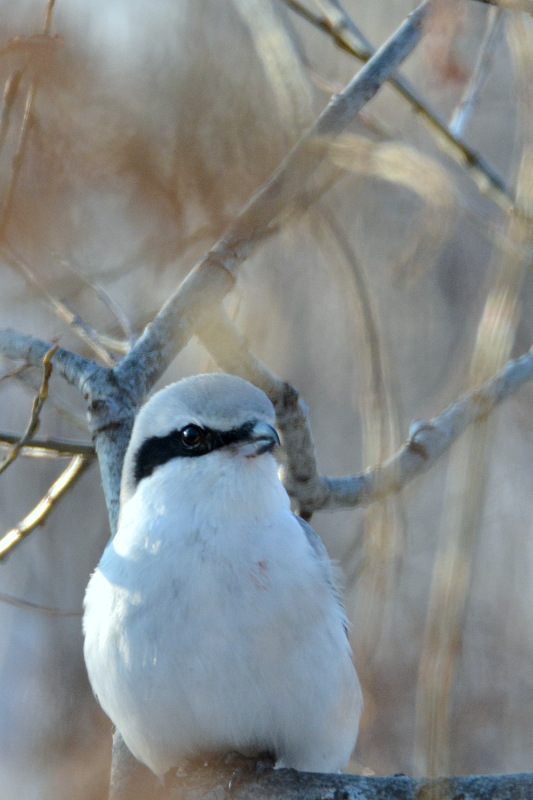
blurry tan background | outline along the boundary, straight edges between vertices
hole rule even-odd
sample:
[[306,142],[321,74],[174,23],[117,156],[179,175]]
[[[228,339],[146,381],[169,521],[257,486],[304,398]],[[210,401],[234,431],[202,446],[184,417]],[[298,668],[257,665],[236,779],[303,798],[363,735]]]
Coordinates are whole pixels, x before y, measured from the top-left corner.
[[[320,110],[361,65],[279,0],[172,0],[56,1],[45,37],[46,0],[0,0],[0,71],[5,90],[0,127],[0,251],[2,324],[93,356],[94,352],[58,312],[58,300],[100,335],[124,342],[138,333],[252,192],[259,187]],[[390,455],[407,435],[410,422],[434,416],[469,387],[532,345],[528,232],[512,226],[498,205],[478,190],[469,172],[444,154],[407,103],[386,86],[331,152],[329,171],[306,212],[293,217],[247,261],[227,307],[254,351],[273,371],[296,386],[309,406],[321,474],[354,474]],[[533,434],[531,424],[533,386],[508,401],[426,474],[398,495],[368,509],[316,514],[312,523],[345,573],[347,610],[366,706],[354,765],[380,775],[533,771],[533,591],[532,584]],[[79,618],[56,617],[1,602],[0,607],[0,799],[105,798],[111,731],[86,683]],[[109,535],[97,470],[94,465],[53,513],[0,567],[0,592],[50,608],[79,611],[86,583]],[[464,135],[527,206],[531,189],[533,19],[505,11],[486,66],[486,84]],[[403,69],[423,99],[449,121],[471,78],[487,25],[493,25],[495,10],[472,0],[437,2],[425,38]],[[10,529],[34,506],[66,464],[20,458],[0,479],[1,530]],[[39,433],[87,440],[82,403],[74,391],[54,376]],[[349,0],[345,8],[372,42],[383,43],[416,4],[402,0]],[[30,370],[0,382],[0,430],[23,431],[40,375]],[[215,366],[194,340],[178,358],[164,382]],[[2,362],[2,376],[14,367]]]

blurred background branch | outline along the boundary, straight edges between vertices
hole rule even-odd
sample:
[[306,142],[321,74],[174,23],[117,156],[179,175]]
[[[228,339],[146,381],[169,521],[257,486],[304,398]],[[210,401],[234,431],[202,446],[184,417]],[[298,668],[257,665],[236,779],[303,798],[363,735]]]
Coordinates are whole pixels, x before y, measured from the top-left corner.
[[[16,5],[5,0],[0,19],[0,68],[4,88],[0,119],[0,190],[4,212],[0,254],[3,327],[27,331],[28,337],[4,331],[0,405],[4,443],[15,444],[27,424],[27,392],[37,395],[49,342],[58,342],[49,397],[40,412],[42,436],[30,439],[19,454],[48,452],[54,458],[16,459],[0,481],[3,531],[30,530],[57,479],[57,453],[72,458],[67,472],[85,476],[57,503],[42,530],[14,549],[0,572],[0,784],[8,797],[101,800],[106,797],[111,732],[88,690],[82,661],[79,622],[68,609],[80,609],[84,587],[108,537],[109,526],[88,443],[85,401],[96,384],[113,395],[109,406],[93,391],[92,434],[111,440],[125,421],[113,406],[120,390],[129,389],[131,409],[166,367],[165,381],[218,367],[249,377],[272,396],[287,449],[283,475],[301,513],[309,517],[344,572],[352,638],[366,699],[355,770],[382,775],[400,772],[521,772],[529,770],[533,715],[524,699],[532,692],[531,477],[531,351],[530,120],[531,2],[511,0],[496,7],[467,0],[434,0],[402,26],[413,5],[407,0],[292,2],[277,0],[220,0],[67,4],[33,0]],[[365,105],[344,117],[347,84]],[[140,352],[151,361],[147,382],[138,374]],[[413,51],[399,74],[398,43]],[[372,41],[388,41],[389,53],[373,56]],[[175,336],[165,324],[176,312],[183,322]],[[353,79],[354,59],[374,61]],[[369,100],[370,80],[388,82]],[[165,308],[154,330],[142,331]]]

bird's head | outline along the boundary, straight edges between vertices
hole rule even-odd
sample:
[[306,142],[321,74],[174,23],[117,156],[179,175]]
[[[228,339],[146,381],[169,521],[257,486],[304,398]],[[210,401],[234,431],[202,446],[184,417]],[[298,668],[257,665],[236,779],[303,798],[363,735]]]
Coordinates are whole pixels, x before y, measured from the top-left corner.
[[254,458],[271,451],[279,444],[279,437],[274,427],[275,415],[274,407],[264,392],[239,377],[225,374],[209,373],[184,379],[156,393],[141,409],[135,421],[124,464],[121,500],[131,496],[140,482],[154,473],[158,468],[174,459],[201,459],[218,450],[230,452],[245,458]]

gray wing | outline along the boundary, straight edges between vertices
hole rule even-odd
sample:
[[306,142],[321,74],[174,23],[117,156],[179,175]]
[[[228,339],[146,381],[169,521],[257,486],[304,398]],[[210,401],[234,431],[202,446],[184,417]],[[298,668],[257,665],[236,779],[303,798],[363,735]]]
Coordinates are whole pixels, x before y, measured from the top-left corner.
[[322,566],[324,577],[330,588],[342,612],[343,623],[347,636],[348,634],[348,622],[342,600],[338,577],[339,570],[336,570],[330,559],[325,546],[320,538],[309,523],[296,515],[295,516],[303,530],[308,542]]
[[322,541],[310,524],[295,514],[297,520],[302,528],[308,541],[319,560],[326,563],[331,567],[331,563],[326,549]]

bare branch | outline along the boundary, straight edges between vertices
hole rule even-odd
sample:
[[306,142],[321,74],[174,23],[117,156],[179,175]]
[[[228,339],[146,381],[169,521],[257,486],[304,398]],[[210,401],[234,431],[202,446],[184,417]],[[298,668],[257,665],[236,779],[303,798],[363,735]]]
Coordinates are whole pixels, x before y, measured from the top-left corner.
[[23,74],[23,70],[16,70],[11,73],[4,86],[1,111],[0,112],[0,152],[3,147],[9,128],[12,107],[18,93],[21,78]]
[[9,220],[12,208],[13,201],[26,149],[31,124],[33,105],[35,94],[35,82],[31,81],[27,92],[24,113],[20,129],[16,152],[13,157],[11,167],[11,176],[5,200],[0,215],[0,240],[3,240]]
[[[72,410],[67,400],[60,393],[56,393],[48,397],[48,406],[60,417],[73,427],[85,433],[87,430],[87,423],[86,416],[81,412],[76,412]],[[20,365],[10,369],[6,369],[0,377],[0,382],[10,379],[14,379],[15,383],[25,392],[34,395],[38,392],[39,385],[31,371],[35,369],[25,362]],[[7,360],[0,351],[0,360],[5,364]]]
[[313,510],[338,508],[347,506],[366,505],[403,488],[407,483],[430,467],[450,446],[468,426],[487,417],[499,402],[509,397],[533,377],[533,348],[520,358],[508,362],[505,368],[479,388],[466,394],[438,416],[427,422],[418,422],[412,425],[408,440],[399,451],[381,465],[354,477],[334,478],[322,478],[323,488],[321,495],[325,500],[320,506],[315,504],[311,496],[305,497],[306,506]]
[[[184,774],[176,778],[169,790],[164,792],[165,800],[176,800],[187,797],[194,797],[199,800],[222,796],[223,787],[231,785],[231,796],[238,800],[324,800],[328,798],[342,798],[346,800],[403,800],[414,798],[430,798],[434,800],[509,800],[529,800],[533,789],[533,774],[471,776],[433,779],[416,779],[405,776],[375,777],[297,772],[293,770],[267,770],[258,775],[252,766],[236,768],[231,762],[229,765],[202,765],[196,769],[184,770]],[[117,779],[111,800],[129,800],[133,795],[133,786],[121,788]],[[231,781],[236,771],[240,779]],[[123,774],[116,777],[124,779]]]
[[23,610],[30,611],[41,614],[44,616],[55,618],[61,618],[80,617],[84,614],[81,610],[77,611],[67,611],[45,606],[0,592],[0,602]]
[[29,368],[27,364],[22,364],[9,370],[0,375],[0,382],[6,381],[13,378],[18,378]]
[[325,502],[324,489],[318,475],[312,434],[305,405],[294,388],[274,375],[264,364],[251,353],[244,338],[232,324],[225,313],[221,309],[213,311],[209,321],[199,330],[199,334],[206,347],[221,369],[239,375],[262,389],[270,398],[276,409],[277,425],[281,433],[284,445],[285,457],[282,473],[283,482],[297,506],[298,512],[305,518],[310,518],[311,514],[302,499],[300,487],[304,486],[311,491],[319,503]]
[[[79,390],[87,403],[90,433],[94,439],[102,476],[102,480],[112,531],[116,531],[119,509],[119,493],[123,459],[129,439],[135,412],[142,398],[130,391],[130,386],[117,380],[115,372],[59,347],[53,358],[54,369]],[[20,359],[33,366],[38,365],[51,347],[50,343],[7,330],[0,330],[0,352],[9,358]]]
[[502,8],[491,9],[487,22],[487,26],[475,66],[468,85],[452,117],[449,127],[451,133],[459,139],[463,136],[467,124],[478,102],[489,70],[495,47],[502,31],[504,17]]
[[[118,379],[140,388],[140,394],[144,395],[191,336],[194,326],[201,325],[234,285],[237,269],[252,251],[273,219],[292,202],[327,154],[326,140],[339,134],[412,51],[421,38],[423,23],[429,8],[430,0],[425,1],[408,17],[395,33],[360,71],[342,92],[334,97],[309,130],[286,157],[269,181],[254,195],[212,249],[196,266],[146,330],[131,352],[116,369]],[[141,361],[145,370],[137,369]]]
[[[469,586],[483,508],[492,430],[488,424],[481,424],[461,441],[461,446],[454,449],[448,464],[443,518],[438,551],[434,566],[417,690],[417,709],[415,751],[424,775],[448,774],[450,767],[451,720],[450,708],[455,672],[461,646]],[[531,227],[518,217],[509,220],[509,236],[518,245],[525,245],[522,255],[506,254],[503,258],[497,252],[494,267],[495,278],[487,297],[477,332],[469,372],[469,386],[475,386],[492,374],[507,361],[513,345],[519,320],[524,283],[529,273],[530,264],[525,254],[531,243]],[[509,34],[515,45],[511,50],[514,62],[521,124],[517,131],[517,142],[528,141],[532,128],[531,60],[533,55],[533,43],[527,22],[518,15],[509,20]],[[530,149],[526,144],[521,156],[517,184],[517,196],[522,206],[533,214],[533,199],[531,193],[533,161]]]
[[6,533],[0,540],[0,562],[4,560],[22,540],[26,538],[36,527],[42,525],[62,496],[70,489],[91,463],[94,459],[84,456],[75,456],[65,470],[53,484],[45,495],[33,510],[14,528]]
[[[0,215],[0,240],[3,240],[9,221],[18,182],[27,146],[29,134],[32,125],[33,109],[36,91],[36,78],[30,80],[27,91],[24,112],[20,128],[17,147],[11,163],[11,174],[8,188]],[[37,41],[46,50],[56,46],[58,38],[50,36],[55,0],[48,0],[43,34],[39,34],[33,37],[18,37],[10,42],[2,52],[19,48],[23,50],[28,46],[33,49]],[[4,89],[2,113],[0,128],[0,149],[3,144],[9,125],[9,117],[12,106],[19,89],[23,71],[13,72],[6,83]]]
[[113,351],[124,355],[131,349],[136,337],[129,319],[121,307],[101,284],[94,281],[79,268],[72,265],[68,259],[61,259],[59,263],[87,287],[94,292],[115,318],[122,330],[126,341],[110,337],[104,334],[96,334],[100,343],[107,347]]
[[[347,315],[352,322],[354,333],[347,341],[348,348],[357,353],[358,382],[361,386],[358,404],[362,435],[361,459],[363,464],[381,463],[397,446],[400,439],[398,415],[392,392],[386,344],[383,337],[379,311],[363,260],[358,258],[350,240],[327,203],[323,201],[315,211],[312,228],[323,247],[325,237],[328,246],[325,252],[332,273],[338,272]],[[347,558],[343,560],[343,570],[349,587],[356,563],[358,567],[358,628],[357,651],[363,662],[370,659],[383,634],[387,608],[395,587],[398,560],[405,538],[405,522],[399,508],[403,500],[396,495],[391,495],[369,508],[364,515],[362,541],[360,536],[354,536]],[[428,184],[432,183],[427,170]]]
[[478,389],[466,394],[438,416],[427,422],[418,422],[412,425],[408,440],[399,451],[381,465],[357,475],[340,478],[324,477],[320,478],[317,471],[313,440],[305,406],[294,388],[280,380],[250,352],[244,339],[222,312],[218,312],[201,328],[200,335],[210,353],[221,368],[253,382],[267,393],[276,407],[278,424],[283,436],[287,459],[283,474],[284,484],[303,515],[308,518],[314,511],[361,505],[365,506],[401,489],[409,482],[430,467],[451,445],[469,425],[488,416],[498,403],[509,397],[533,377],[533,348],[521,358],[509,362],[504,369]]
[[7,263],[24,277],[28,284],[38,291],[51,306],[58,317],[71,327],[75,334],[91,348],[94,353],[100,357],[106,366],[113,367],[116,362],[102,343],[101,337],[79,315],[75,313],[62,301],[50,293],[37,277],[33,271],[12,248],[2,247],[1,252]]
[[266,392],[276,407],[278,425],[282,431],[287,460],[283,475],[284,484],[305,517],[309,517],[316,510],[331,509],[369,504],[401,489],[409,482],[430,467],[451,445],[469,425],[487,416],[499,402],[509,397],[533,377],[533,348],[521,358],[509,362],[504,369],[478,389],[466,394],[438,416],[427,422],[418,422],[412,425],[408,440],[399,451],[381,465],[352,477],[335,478],[327,477],[320,478],[317,471],[313,440],[305,406],[294,388],[279,379],[249,351],[243,336],[236,330],[223,312],[213,313],[210,322],[203,325],[199,333],[208,350],[221,368],[249,380]]
[[47,399],[49,383],[53,368],[52,363],[52,358],[58,349],[58,345],[53,345],[46,354],[42,361],[44,371],[42,383],[37,396],[34,400],[30,419],[25,432],[21,438],[14,444],[9,453],[0,465],[0,474],[6,470],[16,459],[22,450],[29,442],[38,428],[40,421],[39,416],[43,406]]
[[[390,84],[410,105],[444,152],[467,170],[480,192],[487,195],[505,211],[510,211],[515,205],[515,196],[503,179],[482,156],[456,137],[450,130],[445,119],[423,99],[405,77],[394,74],[388,78]],[[367,62],[373,55],[375,51],[338,2],[330,0],[322,0],[321,5],[329,10],[326,17],[321,17],[314,14],[297,0],[283,0],[289,7],[316,27],[329,35],[338,46],[360,60]]]
[[49,36],[51,32],[52,21],[53,17],[53,13],[55,4],[55,0],[49,0],[48,3],[46,13],[44,31],[44,35]]
[[[35,367],[41,366],[43,359],[52,347],[51,343],[17,333],[8,329],[0,330],[0,352],[5,356],[11,359],[24,361],[28,365]],[[100,374],[107,374],[108,370],[83,357],[59,347],[53,357],[54,369],[70,383],[78,388],[85,395],[84,385]]]
[[[21,448],[20,455],[24,457],[45,457],[49,458],[60,457],[71,457],[77,455],[83,455],[88,457],[96,455],[95,450],[93,445],[75,441],[52,438],[37,438],[33,437]],[[19,443],[21,437],[17,434],[0,430],[0,447]]]

